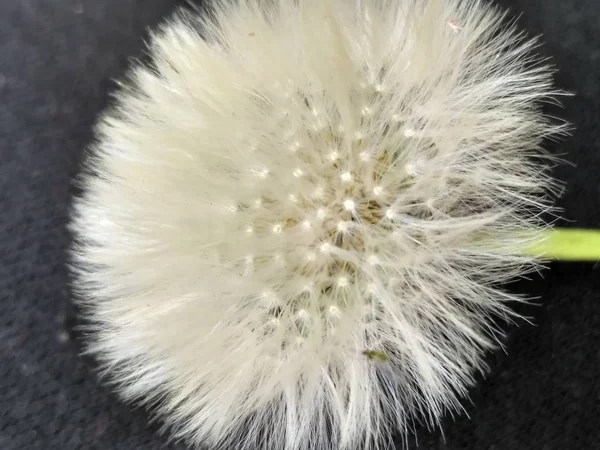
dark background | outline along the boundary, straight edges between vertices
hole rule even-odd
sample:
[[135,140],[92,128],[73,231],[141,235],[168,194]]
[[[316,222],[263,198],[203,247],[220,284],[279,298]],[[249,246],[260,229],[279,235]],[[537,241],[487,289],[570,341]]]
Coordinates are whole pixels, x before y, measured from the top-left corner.
[[[0,0],[0,450],[61,449],[137,450],[184,449],[155,434],[157,426],[147,425],[147,413],[125,406],[97,382],[92,363],[78,356],[77,317],[71,305],[65,254],[71,240],[66,229],[69,200],[74,191],[71,180],[77,171],[84,147],[91,141],[93,121],[109,100],[115,85],[112,79],[122,76],[131,59],[141,56],[147,28],[156,24],[182,2],[171,0]],[[445,420],[442,431],[418,430],[419,449],[534,450],[599,449],[600,443],[600,265],[556,263],[541,277],[519,283],[518,289],[539,297],[539,305],[520,309],[537,324],[509,328],[505,352],[489,355],[490,373],[472,390],[471,401],[464,401],[467,414]],[[498,3],[520,16],[519,25],[534,35],[543,34],[542,54],[554,56],[558,86],[577,95],[565,100],[561,115],[577,127],[572,136],[550,150],[567,153],[566,159],[576,165],[560,167],[555,174],[567,182],[567,192],[560,202],[568,219],[581,226],[600,227],[600,138],[600,2],[596,0],[502,0]]]

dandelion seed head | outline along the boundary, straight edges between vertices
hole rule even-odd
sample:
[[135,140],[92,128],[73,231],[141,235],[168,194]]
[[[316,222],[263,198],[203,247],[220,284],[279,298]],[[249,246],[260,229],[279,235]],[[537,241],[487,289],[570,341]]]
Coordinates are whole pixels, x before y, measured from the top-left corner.
[[84,194],[76,200],[72,228],[77,239],[75,283],[90,320],[95,323],[87,343],[124,397],[153,406],[175,432],[192,444],[246,450],[260,447],[287,450],[380,450],[395,432],[408,432],[415,415],[436,426],[446,411],[455,410],[477,372],[484,369],[483,356],[495,344],[493,317],[511,315],[508,302],[519,298],[503,290],[504,283],[535,268],[535,259],[502,256],[500,240],[489,252],[481,237],[504,237],[507,247],[519,246],[520,236],[506,236],[506,229],[541,226],[555,187],[539,150],[542,137],[560,134],[563,129],[543,116],[538,105],[554,95],[550,72],[530,54],[531,44],[513,30],[502,26],[501,13],[474,1],[303,0],[283,2],[235,1],[216,2],[212,16],[175,18],[154,36],[151,49],[154,66],[135,68],[132,87],[117,94],[118,107],[102,116]]

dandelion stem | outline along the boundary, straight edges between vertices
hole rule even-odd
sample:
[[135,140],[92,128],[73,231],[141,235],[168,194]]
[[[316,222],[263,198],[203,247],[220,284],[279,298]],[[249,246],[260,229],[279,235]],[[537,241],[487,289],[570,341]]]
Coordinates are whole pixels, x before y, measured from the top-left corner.
[[542,239],[524,250],[524,254],[532,256],[539,256],[543,259],[553,260],[574,261],[600,261],[600,230],[590,229],[562,228],[552,228],[542,232]]

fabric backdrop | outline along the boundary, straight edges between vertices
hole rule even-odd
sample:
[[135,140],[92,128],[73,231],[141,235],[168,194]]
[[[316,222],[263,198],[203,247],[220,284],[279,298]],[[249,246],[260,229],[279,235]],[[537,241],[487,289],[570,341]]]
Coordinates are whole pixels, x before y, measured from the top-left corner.
[[[78,357],[77,316],[71,305],[65,255],[71,239],[66,229],[69,200],[74,191],[71,181],[78,169],[83,149],[90,141],[95,117],[107,103],[115,86],[113,79],[122,76],[130,60],[142,56],[146,29],[158,23],[181,3],[170,0],[0,0],[0,450],[71,449],[129,450],[184,449],[156,434],[157,425],[148,425],[146,412],[121,404],[111,392],[97,382],[92,361]],[[473,390],[462,415],[444,420],[442,430],[420,430],[408,440],[413,447],[417,440],[420,449],[533,450],[600,449],[600,265],[559,263],[541,275],[517,284],[520,290],[539,297],[538,305],[519,308],[535,325],[523,322],[508,331],[505,351],[489,355],[490,371]],[[564,101],[565,109],[557,112],[577,126],[571,138],[549,148],[556,153],[566,153],[566,159],[575,165],[560,167],[555,174],[567,182],[567,190],[560,202],[568,219],[581,226],[600,227],[600,91],[600,2],[596,0],[500,0],[531,34],[544,34],[543,54],[554,57],[558,86],[577,95]]]

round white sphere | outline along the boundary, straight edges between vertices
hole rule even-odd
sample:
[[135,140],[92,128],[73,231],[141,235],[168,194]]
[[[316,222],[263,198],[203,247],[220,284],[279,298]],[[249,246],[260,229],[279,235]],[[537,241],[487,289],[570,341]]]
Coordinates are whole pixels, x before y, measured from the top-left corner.
[[536,259],[513,255],[530,237],[519,231],[543,225],[541,214],[549,209],[554,185],[549,177],[547,159],[539,146],[543,138],[563,131],[544,117],[538,104],[555,96],[549,71],[531,52],[535,45],[504,22],[501,13],[477,0],[226,0],[202,17],[181,13],[155,33],[150,46],[151,64],[133,67],[112,108],[102,116],[74,211],[76,287],[90,325],[88,344],[124,398],[149,405],[175,434],[194,445],[206,444],[221,448],[303,450],[384,448],[392,432],[406,432],[415,417],[435,426],[445,411],[456,409],[483,363],[484,350],[494,348],[499,332],[493,319],[510,317],[509,302],[520,298],[503,290],[501,284],[535,268]]

